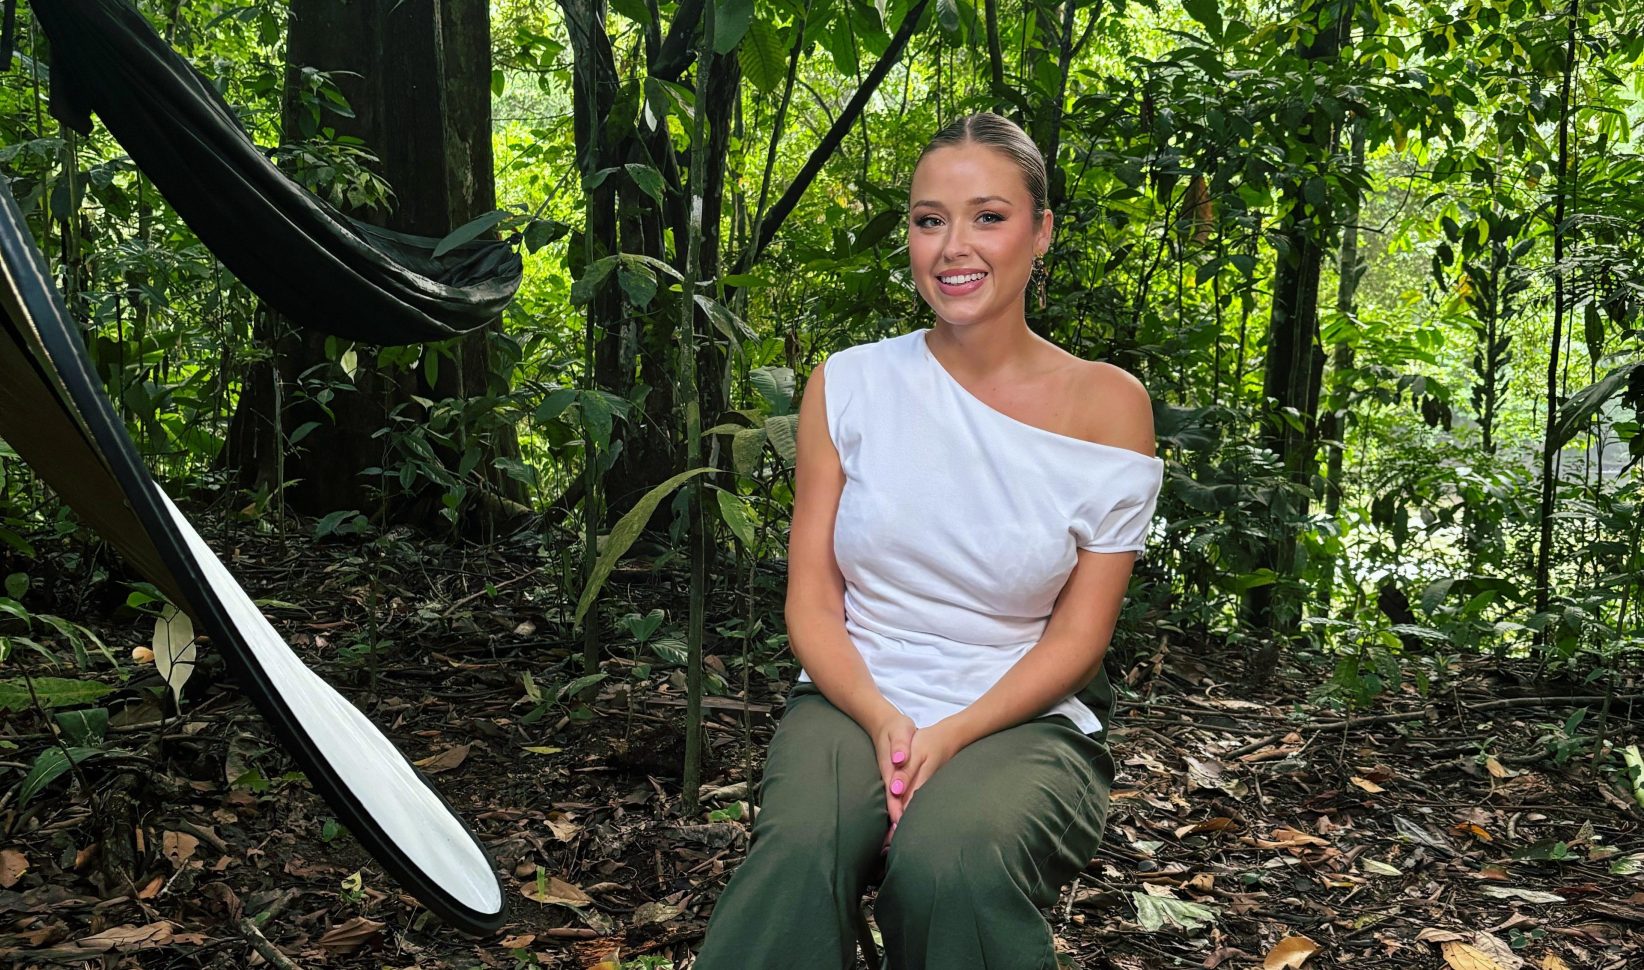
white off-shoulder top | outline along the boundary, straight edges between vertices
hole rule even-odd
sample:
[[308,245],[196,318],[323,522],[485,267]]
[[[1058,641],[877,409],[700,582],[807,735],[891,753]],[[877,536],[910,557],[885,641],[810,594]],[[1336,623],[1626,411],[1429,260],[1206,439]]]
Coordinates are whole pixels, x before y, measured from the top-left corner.
[[[1042,636],[1056,599],[1077,560],[1076,550],[1142,553],[1164,475],[1162,458],[1059,434],[1017,420],[983,403],[953,378],[929,350],[926,329],[836,351],[825,362],[827,424],[846,476],[833,532],[834,555],[845,581],[845,627],[884,696],[922,728],[967,707],[994,685]],[[1038,716],[1066,715],[1087,735],[1102,726],[1095,712],[1071,694]]]

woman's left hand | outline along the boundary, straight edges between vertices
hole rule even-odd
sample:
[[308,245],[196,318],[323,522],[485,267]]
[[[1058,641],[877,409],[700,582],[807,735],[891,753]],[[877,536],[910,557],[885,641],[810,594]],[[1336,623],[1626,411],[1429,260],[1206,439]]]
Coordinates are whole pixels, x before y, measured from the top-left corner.
[[[893,832],[913,795],[924,784],[963,747],[951,721],[944,719],[916,732],[909,747],[909,755],[893,777],[891,793],[895,798],[891,799],[891,832]],[[899,782],[903,789],[897,793],[896,786]],[[886,845],[891,837],[887,834]]]

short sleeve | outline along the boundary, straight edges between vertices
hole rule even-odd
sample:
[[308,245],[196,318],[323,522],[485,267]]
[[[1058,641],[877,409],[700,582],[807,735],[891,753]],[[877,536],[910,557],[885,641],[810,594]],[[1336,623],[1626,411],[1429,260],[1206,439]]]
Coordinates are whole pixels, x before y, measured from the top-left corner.
[[848,416],[849,406],[854,395],[852,357],[858,350],[858,345],[836,351],[828,356],[822,363],[825,387],[824,400],[828,433],[843,461],[845,455],[849,453],[852,443],[848,430]]
[[1092,552],[1144,552],[1147,533],[1155,513],[1163,476],[1163,461],[1157,459],[1138,468],[1124,479],[1117,500],[1091,500],[1069,526],[1080,549]]

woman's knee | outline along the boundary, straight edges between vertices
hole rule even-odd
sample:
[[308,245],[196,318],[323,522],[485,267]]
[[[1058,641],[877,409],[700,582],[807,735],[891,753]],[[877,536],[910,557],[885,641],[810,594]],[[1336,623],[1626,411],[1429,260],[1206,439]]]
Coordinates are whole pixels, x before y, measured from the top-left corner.
[[822,698],[810,696],[790,709],[784,716],[769,751],[757,794],[758,809],[754,826],[756,837],[792,838],[814,844],[819,839],[833,835],[862,842],[880,838],[888,822],[882,785],[871,741],[854,721]]

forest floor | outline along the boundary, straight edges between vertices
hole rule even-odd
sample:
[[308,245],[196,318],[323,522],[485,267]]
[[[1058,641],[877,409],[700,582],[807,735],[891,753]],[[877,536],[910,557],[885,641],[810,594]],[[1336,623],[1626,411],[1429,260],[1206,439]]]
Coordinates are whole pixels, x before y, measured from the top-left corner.
[[[423,768],[488,846],[501,868],[510,912],[503,932],[477,940],[446,927],[407,896],[338,824],[207,649],[177,716],[150,665],[119,690],[104,755],[82,763],[89,794],[70,774],[19,806],[20,780],[50,741],[38,711],[0,713],[0,771],[0,966],[251,967],[276,957],[288,966],[358,968],[689,968],[715,899],[747,848],[747,797],[786,688],[754,671],[753,697],[709,696],[704,798],[697,817],[680,818],[684,695],[679,668],[636,669],[632,644],[609,649],[598,700],[572,717],[531,697],[580,673],[581,642],[568,639],[564,596],[541,580],[543,560],[527,548],[459,552],[434,543],[289,542],[234,532],[228,561],[283,634]],[[1599,733],[1622,746],[1639,739],[1636,700],[1615,702],[1601,726],[1591,687],[1534,679],[1531,661],[1459,660],[1435,671],[1426,697],[1405,682],[1344,726],[1341,711],[1307,699],[1330,672],[1302,665],[1247,687],[1244,654],[1156,629],[1110,669],[1129,685],[1112,737],[1120,769],[1103,847],[1046,913],[1065,966],[1092,968],[1245,967],[1625,968],[1644,965],[1644,813],[1613,774],[1589,768]],[[684,580],[634,565],[614,576],[606,591],[684,622]],[[111,608],[90,623],[122,657],[146,640],[144,624]],[[728,618],[746,610],[737,590],[714,596],[713,611]],[[739,657],[741,643],[710,632],[709,654]],[[45,674],[38,656],[15,653],[8,674],[24,663]]]

